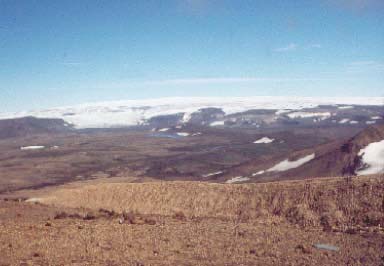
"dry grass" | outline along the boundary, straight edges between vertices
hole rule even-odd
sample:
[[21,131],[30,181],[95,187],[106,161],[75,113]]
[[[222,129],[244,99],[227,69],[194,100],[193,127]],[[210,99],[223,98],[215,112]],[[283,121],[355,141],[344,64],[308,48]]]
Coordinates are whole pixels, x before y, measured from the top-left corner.
[[[383,223],[384,193],[383,179],[363,177],[355,179],[330,179],[262,184],[230,185],[184,182],[133,184],[109,184],[87,185],[83,187],[61,189],[43,198],[50,205],[15,201],[0,201],[0,265],[190,265],[266,265],[383,265],[384,229],[379,225]],[[329,244],[337,247],[339,251],[328,251],[315,248],[315,244]]]
[[245,221],[262,217],[278,216],[286,218],[290,222],[304,226],[321,226],[328,227],[346,225],[384,225],[384,177],[360,177],[358,178],[342,178],[257,184],[232,185],[195,182],[167,182],[132,184],[122,183],[90,185],[78,188],[62,189],[53,192],[40,200],[44,203],[74,208],[84,207],[96,210],[101,208],[120,213],[127,212],[151,215],[174,216],[179,219],[198,217],[209,217]]

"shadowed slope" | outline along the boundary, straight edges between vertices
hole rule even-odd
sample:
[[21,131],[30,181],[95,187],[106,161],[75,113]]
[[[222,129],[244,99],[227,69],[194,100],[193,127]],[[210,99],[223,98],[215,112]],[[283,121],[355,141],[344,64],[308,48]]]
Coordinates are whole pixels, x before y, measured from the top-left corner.
[[24,117],[20,118],[0,120],[0,139],[5,138],[18,137],[22,136],[26,136],[34,134],[68,132],[72,127],[62,119],[37,118],[33,117]]
[[309,177],[320,176],[334,176],[355,175],[357,169],[362,166],[359,154],[360,150],[369,144],[375,142],[380,141],[384,139],[384,125],[379,125],[375,126],[371,126],[362,131],[354,137],[340,145],[322,154],[303,166],[286,173],[284,176],[296,176],[304,174]]

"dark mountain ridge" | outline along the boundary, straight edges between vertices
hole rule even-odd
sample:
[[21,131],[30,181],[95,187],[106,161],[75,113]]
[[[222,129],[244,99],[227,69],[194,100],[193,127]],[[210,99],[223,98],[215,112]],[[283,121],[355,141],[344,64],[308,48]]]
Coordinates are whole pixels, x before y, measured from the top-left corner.
[[62,119],[41,118],[29,117],[24,117],[20,118],[0,120],[0,139],[16,137],[21,137],[36,134],[50,133],[54,133],[67,132],[73,130],[73,127]]

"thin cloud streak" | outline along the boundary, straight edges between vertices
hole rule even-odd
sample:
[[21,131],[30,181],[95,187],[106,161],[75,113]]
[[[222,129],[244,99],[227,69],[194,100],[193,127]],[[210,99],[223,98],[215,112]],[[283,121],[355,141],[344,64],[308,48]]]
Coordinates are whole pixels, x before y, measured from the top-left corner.
[[272,51],[281,53],[295,51],[301,49],[299,50],[304,50],[321,49],[322,47],[322,45],[318,43],[314,43],[309,45],[304,46],[300,46],[294,43],[291,43],[286,46],[277,48]]
[[261,83],[264,87],[266,85],[265,83],[290,82],[308,82],[317,81],[338,80],[334,78],[278,78],[236,77],[230,77],[226,78],[220,77],[213,77],[211,78],[193,78],[175,79],[153,80],[132,80],[130,81],[128,80],[117,83],[104,84],[96,86],[92,85],[85,86],[88,88],[99,89],[101,88],[106,89],[123,89],[127,88],[148,87],[148,88],[155,87],[179,86],[208,85],[236,85],[245,84],[256,85]]
[[298,46],[294,43],[291,43],[287,45],[287,46],[274,49],[274,52],[287,52],[296,50]]
[[85,63],[73,61],[69,61],[67,62],[61,62],[60,64],[65,66],[74,67],[80,66],[84,64]]
[[364,61],[355,61],[351,62],[346,65],[346,71],[350,73],[366,72],[367,71],[371,72],[375,71],[384,72],[384,62],[380,62],[372,60],[368,60]]
[[309,78],[270,78],[248,77],[229,77],[225,78],[219,77],[213,77],[211,78],[197,78],[175,79],[169,79],[161,80],[145,81],[141,82],[142,84],[157,85],[178,85],[201,84],[220,84],[241,83],[264,82],[277,82],[300,81],[306,81],[323,80],[325,79]]
[[322,48],[322,45],[317,43],[313,44],[312,44],[308,47],[311,48],[319,49]]
[[377,63],[376,61],[368,60],[366,61],[358,61],[350,62],[349,65],[352,66],[369,66],[376,65]]

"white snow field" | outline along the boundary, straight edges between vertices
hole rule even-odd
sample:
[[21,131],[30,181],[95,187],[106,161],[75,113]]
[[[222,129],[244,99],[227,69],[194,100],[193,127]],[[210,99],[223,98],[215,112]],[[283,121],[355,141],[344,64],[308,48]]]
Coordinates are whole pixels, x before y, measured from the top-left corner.
[[357,176],[358,175],[379,174],[384,173],[384,140],[380,140],[382,141],[371,143],[364,148],[359,151],[359,156],[361,156],[364,167],[361,169],[356,171]]
[[[0,119],[15,118],[30,116],[41,118],[62,118],[67,122],[72,124],[77,128],[97,128],[127,126],[144,124],[149,118],[161,115],[177,114],[184,113],[183,122],[188,122],[192,113],[196,112],[203,108],[214,107],[222,109],[227,115],[254,109],[298,110],[315,107],[321,105],[333,105],[337,104],[346,105],[359,105],[363,103],[366,105],[382,105],[383,101],[383,97],[306,97],[261,96],[253,97],[224,97],[220,98],[212,97],[207,97],[203,98],[199,97],[185,98],[181,97],[138,100],[129,100],[93,103],[39,110],[10,113],[0,113]],[[328,117],[327,113],[318,114],[302,112],[301,114],[291,114],[291,116],[309,117],[318,116]]]
[[262,137],[264,138],[261,138],[253,142],[253,143],[258,144],[266,144],[271,143],[275,140],[272,138],[273,139],[266,137]]
[[313,152],[312,154],[305,156],[295,161],[290,161],[287,159],[283,161],[282,161],[271,168],[265,171],[267,172],[280,172],[295,168],[296,168],[310,161],[315,158],[315,154]]

